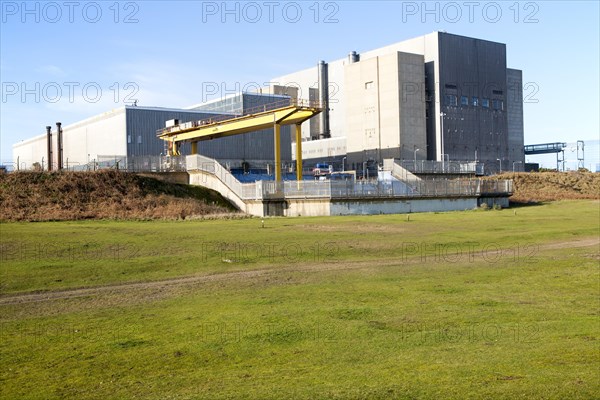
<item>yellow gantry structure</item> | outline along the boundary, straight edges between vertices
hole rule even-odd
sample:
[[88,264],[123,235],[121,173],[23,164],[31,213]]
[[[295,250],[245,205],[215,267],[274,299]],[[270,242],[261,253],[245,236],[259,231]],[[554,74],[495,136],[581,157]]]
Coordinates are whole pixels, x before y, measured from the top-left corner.
[[197,143],[200,141],[252,132],[274,127],[275,171],[275,181],[282,181],[281,167],[280,130],[282,125],[295,125],[296,151],[296,161],[297,179],[302,181],[302,147],[301,124],[321,112],[323,108],[319,102],[293,99],[286,99],[282,101],[258,107],[241,116],[222,116],[205,120],[189,122],[159,130],[156,135],[162,139],[169,142],[169,151],[171,155],[179,155],[179,146],[185,142],[190,142],[192,147],[192,154],[197,154]]

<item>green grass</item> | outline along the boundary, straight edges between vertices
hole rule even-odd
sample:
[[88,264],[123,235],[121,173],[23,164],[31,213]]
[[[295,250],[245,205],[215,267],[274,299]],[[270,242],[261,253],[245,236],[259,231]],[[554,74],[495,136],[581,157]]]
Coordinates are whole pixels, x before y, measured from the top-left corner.
[[448,250],[451,254],[457,251],[491,251],[495,249],[521,250],[521,256],[536,254],[536,244],[598,234],[598,203],[593,201],[569,201],[522,208],[493,211],[412,214],[409,222],[405,215],[336,217],[322,218],[266,219],[264,229],[260,219],[197,221],[162,221],[148,222],[102,221],[35,223],[6,223],[1,225],[0,254],[2,262],[0,278],[0,293],[49,290],[164,279],[193,275],[328,262],[383,260],[395,260],[415,253],[429,255],[426,260],[440,254],[440,246],[458,245]]
[[[35,238],[49,245],[75,244],[103,250],[121,241],[131,247],[127,256],[116,257],[106,250],[93,260],[60,255],[40,260],[4,253],[2,284],[3,297],[36,291],[221,273],[236,270],[267,270],[256,274],[169,287],[104,292],[86,297],[0,306],[0,398],[155,399],[306,399],[471,398],[594,399],[600,392],[598,369],[600,363],[598,246],[573,247],[554,244],[598,237],[598,202],[588,201],[554,203],[514,210],[411,215],[410,223],[405,216],[387,216],[281,219],[255,220],[168,222],[93,222],[2,225],[2,246],[33,245]],[[249,244],[265,246],[286,242],[303,253],[285,256],[283,251],[258,256],[234,250]],[[216,242],[226,245],[226,255],[215,250]]]

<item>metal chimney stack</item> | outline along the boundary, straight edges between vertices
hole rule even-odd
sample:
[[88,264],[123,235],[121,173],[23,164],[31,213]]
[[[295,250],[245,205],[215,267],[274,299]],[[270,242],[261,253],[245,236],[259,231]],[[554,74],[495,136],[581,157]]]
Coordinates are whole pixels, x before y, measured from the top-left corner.
[[320,139],[330,138],[329,115],[329,94],[328,89],[329,85],[328,76],[328,64],[324,61],[320,61],[318,65],[318,77],[319,97],[323,111],[319,115],[319,131]]
[[51,126],[46,126],[47,140],[47,151],[48,167],[48,171],[52,171],[52,159],[53,155],[52,146],[52,137]]
[[62,133],[61,122],[57,122],[56,124],[57,128],[57,158],[58,170],[62,170],[63,168],[63,138]]

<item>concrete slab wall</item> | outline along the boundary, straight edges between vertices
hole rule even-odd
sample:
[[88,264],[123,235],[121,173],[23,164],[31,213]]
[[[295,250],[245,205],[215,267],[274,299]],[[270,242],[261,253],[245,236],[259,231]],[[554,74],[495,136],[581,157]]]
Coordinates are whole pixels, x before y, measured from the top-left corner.
[[301,199],[299,200],[288,200],[287,208],[284,216],[292,217],[303,216],[330,216],[330,199]]
[[430,212],[457,211],[473,209],[477,208],[477,198],[460,198],[452,199],[446,198],[444,199],[419,199],[403,200],[395,199],[362,201],[358,200],[347,200],[349,201],[336,200],[331,203],[330,215],[362,215],[385,214],[395,214],[419,212]]

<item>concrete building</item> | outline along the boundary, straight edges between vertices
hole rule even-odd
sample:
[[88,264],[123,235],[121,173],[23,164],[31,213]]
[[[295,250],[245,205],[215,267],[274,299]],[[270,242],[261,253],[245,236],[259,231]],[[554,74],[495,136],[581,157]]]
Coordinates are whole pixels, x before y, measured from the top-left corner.
[[[276,78],[260,93],[242,93],[228,96],[184,109],[172,109],[141,107],[124,107],[64,127],[64,161],[83,164],[103,156],[155,156],[166,153],[165,143],[155,137],[157,129],[164,128],[166,120],[177,119],[181,122],[204,119],[220,115],[241,115],[267,104],[290,98],[320,100],[328,105],[322,113],[302,124],[303,156],[307,166],[320,162],[334,162],[336,167],[360,171],[382,165],[384,159],[453,161],[466,162],[478,161],[485,164],[486,172],[496,172],[501,165],[505,170],[524,163],[522,71],[506,67],[506,44],[439,32],[429,34],[359,54],[352,52],[346,58],[319,63],[313,67]],[[244,162],[272,163],[274,158],[273,128],[257,132],[200,142],[198,153],[232,165]],[[14,145],[14,158],[29,167],[46,155],[45,134]],[[296,157],[289,127],[283,127],[281,136],[282,162],[287,163]],[[189,154],[190,148],[187,144],[181,154]]]
[[[165,154],[165,143],[156,137],[156,131],[165,126],[165,121],[172,119],[183,121],[208,118],[222,114],[186,110],[150,107],[124,106],[84,120],[62,126],[63,148],[62,154],[63,166],[71,168],[83,167],[92,162],[136,156]],[[13,160],[22,169],[31,169],[34,163],[48,165],[47,133],[32,138],[13,145]],[[52,129],[52,158],[51,163],[54,170],[58,167],[58,139],[57,128]]]
[[[523,138],[522,71],[506,68],[506,48],[504,44],[439,32],[430,34],[359,54],[352,52],[346,58],[319,64],[312,68],[275,78],[272,85],[274,91],[284,87],[292,87],[311,98],[322,98],[322,88],[327,87],[329,110],[324,116],[329,121],[318,124],[306,122],[303,126],[303,138],[308,141],[324,138],[346,138],[347,162],[355,166],[367,162],[381,164],[384,158],[466,161],[479,161],[485,163],[489,170],[497,170],[500,163],[506,168],[514,162],[524,161]],[[304,159],[311,160],[310,148],[319,145],[305,146]],[[328,161],[341,161],[339,156]],[[329,82],[323,82],[323,77],[327,77]]]
[[[63,134],[63,166],[70,168],[84,167],[93,162],[109,162],[113,160],[122,160],[121,165],[135,157],[167,155],[166,142],[157,138],[156,133],[158,129],[164,128],[167,120],[177,119],[181,123],[218,117],[240,115],[252,108],[285,98],[281,96],[264,96],[249,94],[242,94],[187,109],[175,109],[151,107],[126,106],[62,127]],[[246,160],[257,163],[272,163],[274,150],[273,143],[273,129],[251,133],[237,137],[220,138],[201,143],[198,150],[200,154],[217,159],[222,162],[239,162]],[[48,163],[47,134],[43,134],[13,145],[13,159],[20,169],[30,169],[36,164],[47,169]],[[287,162],[291,161],[291,137],[287,126],[282,135],[282,161]],[[58,167],[58,141],[57,128],[52,129],[52,164],[54,170]],[[181,150],[182,154],[190,154],[190,145],[186,143]]]

